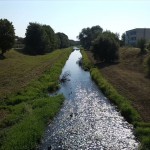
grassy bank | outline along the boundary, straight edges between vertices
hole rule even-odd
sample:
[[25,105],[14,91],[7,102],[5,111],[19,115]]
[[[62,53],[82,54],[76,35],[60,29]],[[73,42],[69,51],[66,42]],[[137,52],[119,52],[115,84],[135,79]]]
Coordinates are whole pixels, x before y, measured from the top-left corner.
[[[62,49],[64,50],[59,50],[47,55],[39,56],[29,56],[18,53],[14,51],[11,52],[22,56],[23,61],[18,64],[19,58],[12,58],[17,67],[15,71],[10,69],[12,73],[16,74],[19,78],[21,71],[22,65],[25,66],[27,65],[29,67],[25,67],[25,70],[29,69],[32,72],[28,72],[29,74],[33,74],[38,71],[37,75],[31,76],[28,82],[24,81],[24,85],[21,85],[19,81],[18,84],[14,85],[20,88],[17,92],[17,89],[11,91],[12,95],[7,92],[7,96],[2,96],[0,110],[1,114],[0,127],[1,128],[0,133],[0,149],[9,150],[20,150],[31,149],[35,148],[37,144],[40,140],[44,130],[48,123],[56,114],[59,110],[62,104],[64,99],[63,95],[59,95],[54,97],[48,97],[48,90],[52,91],[58,88],[59,84],[58,83],[59,76],[66,61],[68,57],[71,52],[71,49]],[[24,80],[27,73],[26,73],[22,76]],[[4,60],[8,63],[10,60]],[[3,75],[8,73],[6,71]],[[39,69],[42,68],[42,71]]]
[[102,75],[101,71],[102,70],[97,68],[99,67],[94,67],[94,64],[92,65],[85,51],[82,51],[83,59],[84,62],[83,63],[86,67],[84,68],[89,68],[90,70],[91,76],[98,86],[102,91],[114,104],[118,106],[118,108],[121,113],[126,119],[128,122],[133,124],[135,128],[135,133],[141,143],[141,149],[146,150],[150,149],[150,123],[146,122],[144,122],[138,111],[133,106],[130,100],[126,97],[121,94],[107,81],[109,80],[106,80],[104,75]]

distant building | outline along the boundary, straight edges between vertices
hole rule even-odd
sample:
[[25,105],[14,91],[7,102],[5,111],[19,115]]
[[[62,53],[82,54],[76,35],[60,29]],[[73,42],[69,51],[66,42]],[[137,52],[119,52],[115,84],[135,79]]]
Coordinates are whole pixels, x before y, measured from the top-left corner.
[[141,39],[145,39],[147,42],[150,41],[150,28],[137,28],[135,29],[134,29],[126,31],[125,42],[126,45],[129,45],[136,46],[139,40]]

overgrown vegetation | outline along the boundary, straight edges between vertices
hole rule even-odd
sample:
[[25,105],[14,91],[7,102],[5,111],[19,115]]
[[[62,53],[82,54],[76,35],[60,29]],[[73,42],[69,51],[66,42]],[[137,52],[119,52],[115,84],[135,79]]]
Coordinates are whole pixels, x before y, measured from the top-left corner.
[[63,33],[57,33],[55,34],[52,28],[48,25],[43,25],[36,23],[29,23],[29,24],[26,31],[25,43],[25,47],[24,51],[29,54],[34,54],[32,55],[40,54],[44,54],[53,51],[54,49],[61,48],[66,48],[70,46],[68,36]]
[[90,64],[88,58],[87,56],[85,52],[86,51],[82,51],[83,57],[83,61],[86,61],[82,64],[89,64],[91,65],[85,67],[88,68],[89,67],[92,78],[103,92],[113,103],[117,105],[119,110],[124,117],[125,117],[128,122],[133,124],[135,128],[135,133],[139,140],[140,140],[141,144],[140,149],[145,150],[149,150],[150,148],[150,123],[143,122],[141,117],[139,114],[132,105],[128,99],[119,94],[113,86],[109,83],[108,82],[103,76],[100,72],[100,70],[96,68],[92,67],[91,63]]
[[97,38],[98,35],[102,33],[103,29],[98,25],[96,26],[94,26],[90,28],[89,27],[85,28],[83,28],[81,32],[80,32],[78,37],[82,46],[86,49],[89,50],[92,44],[92,41]]
[[59,59],[55,58],[48,70],[47,67],[41,77],[33,81],[27,86],[22,90],[16,93],[11,94],[6,97],[1,102],[0,110],[2,118],[0,120],[0,149],[5,150],[19,150],[34,149],[40,140],[44,130],[48,123],[56,114],[60,108],[63,102],[64,98],[62,95],[60,95],[53,97],[48,97],[48,90],[53,91],[59,87],[59,77],[61,70],[65,63],[68,57],[71,52],[71,49],[67,49],[62,51],[61,51]]
[[113,33],[109,31],[106,31],[101,34],[94,40],[92,44],[93,46],[92,51],[95,58],[96,59],[100,59],[98,60],[106,62],[108,63],[113,62],[119,59],[119,52],[118,54],[119,48],[119,38]]
[[3,57],[3,54],[10,49],[11,49],[14,43],[15,39],[15,34],[14,27],[12,23],[13,22],[11,22],[6,19],[0,19],[0,49],[1,53],[0,56]]
[[137,44],[138,48],[140,48],[141,52],[142,55],[145,51],[146,44],[146,40],[144,39],[140,39]]
[[96,60],[104,61],[109,63],[111,62],[118,61],[119,57],[118,52],[120,44],[119,35],[117,33],[115,34],[109,31],[103,31],[103,29],[99,26],[98,25],[90,28],[83,28],[81,32],[80,32],[78,37],[80,40],[81,45],[87,50],[92,50],[94,56]]

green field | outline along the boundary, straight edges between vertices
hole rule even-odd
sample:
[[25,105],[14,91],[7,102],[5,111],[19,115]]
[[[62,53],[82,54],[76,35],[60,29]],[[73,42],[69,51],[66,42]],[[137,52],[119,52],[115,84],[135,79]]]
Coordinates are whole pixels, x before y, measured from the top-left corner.
[[2,86],[0,88],[0,99],[1,97],[0,106],[0,149],[9,150],[17,150],[32,149],[36,147],[37,143],[39,143],[42,136],[45,128],[50,120],[56,115],[60,108],[63,103],[64,98],[62,94],[54,97],[49,97],[47,92],[56,90],[59,86],[59,82],[58,82],[62,69],[72,50],[71,47],[67,49],[57,50],[51,53],[46,55],[36,56],[31,56],[25,55],[14,50],[9,51],[6,55],[6,59],[0,61],[0,68],[1,66],[0,75],[0,81]]

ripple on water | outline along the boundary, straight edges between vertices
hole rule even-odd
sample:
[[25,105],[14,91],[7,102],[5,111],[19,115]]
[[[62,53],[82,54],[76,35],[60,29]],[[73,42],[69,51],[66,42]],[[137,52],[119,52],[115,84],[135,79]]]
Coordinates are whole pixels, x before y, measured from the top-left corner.
[[[48,127],[45,133],[40,149],[48,150],[48,147],[52,149],[65,149],[76,150],[80,149],[109,150],[134,150],[138,149],[139,144],[136,140],[133,134],[133,129],[132,125],[128,124],[116,109],[98,89],[96,85],[91,80],[88,72],[84,72],[80,69],[78,67],[78,75],[76,71],[77,78],[73,78],[73,72],[71,72],[70,82],[68,84],[62,85],[62,90],[65,94],[66,100],[60,112],[54,120]],[[84,77],[83,79],[82,73],[83,72]],[[71,58],[75,58],[72,55]]]

